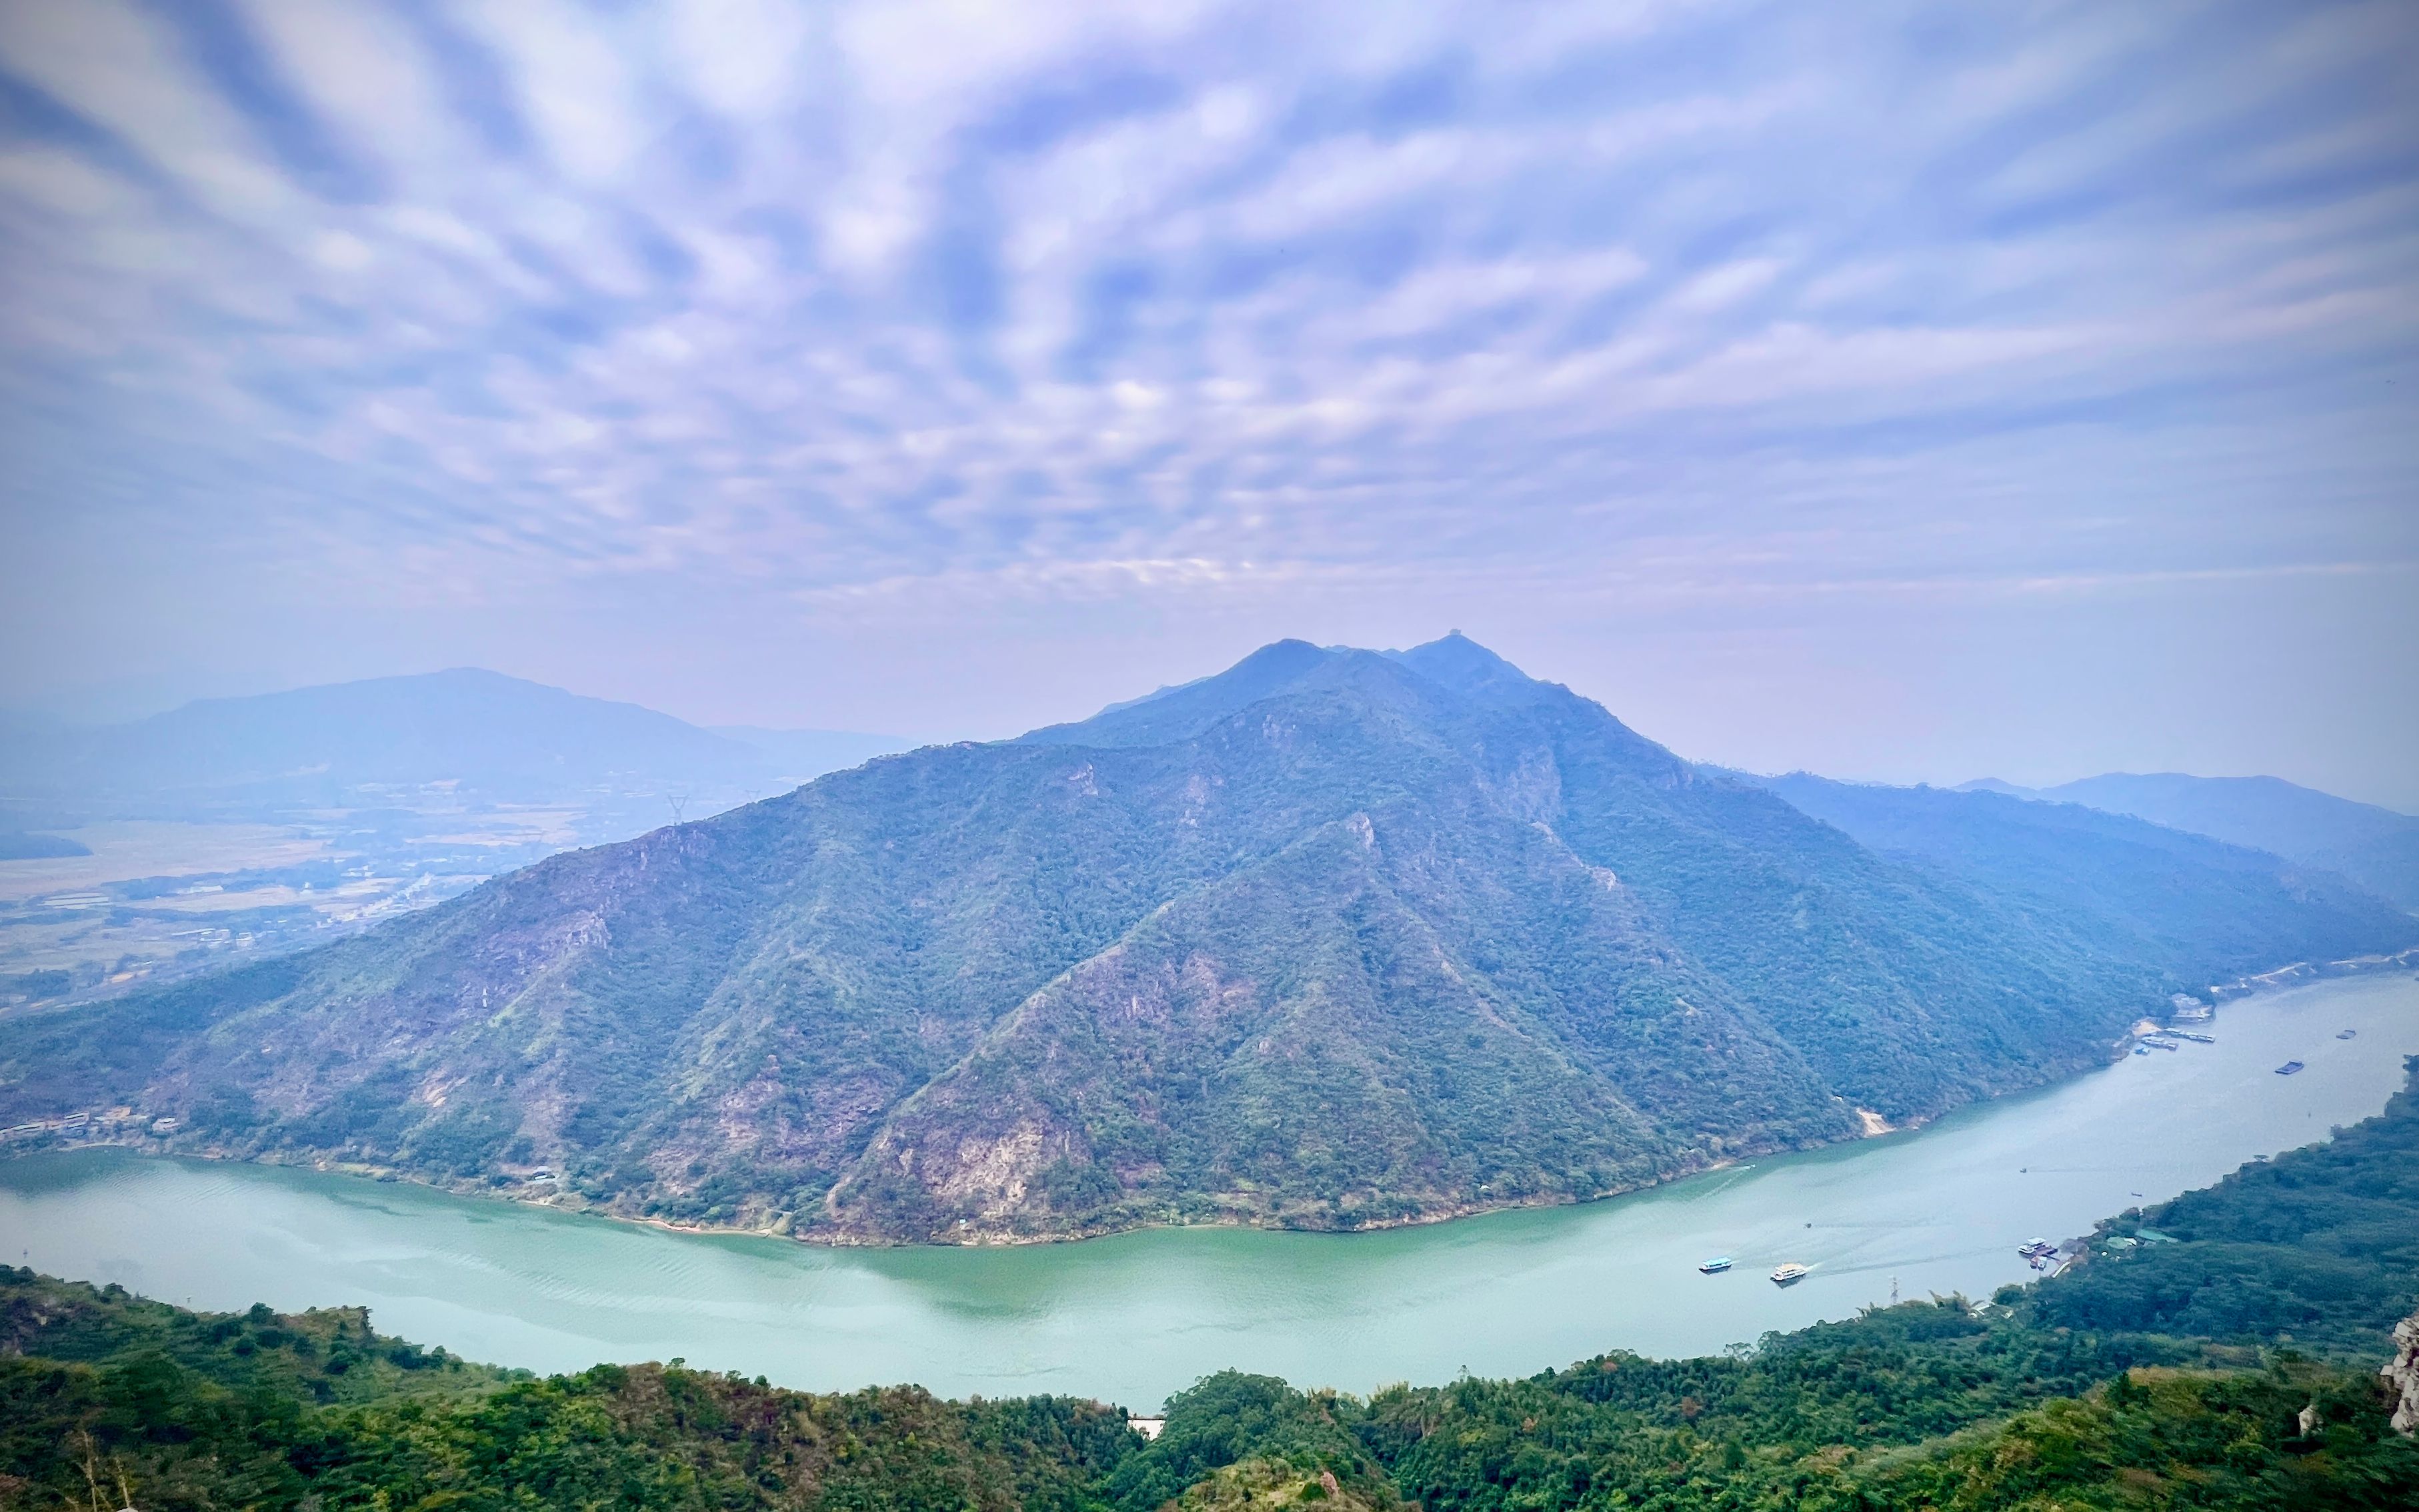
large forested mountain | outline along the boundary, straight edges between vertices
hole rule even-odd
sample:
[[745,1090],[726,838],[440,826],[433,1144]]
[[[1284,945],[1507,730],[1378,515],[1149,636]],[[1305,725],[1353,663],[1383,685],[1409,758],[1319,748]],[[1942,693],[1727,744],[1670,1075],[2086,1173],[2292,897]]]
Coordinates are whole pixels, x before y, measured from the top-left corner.
[[562,856],[350,943],[97,1009],[0,1023],[0,1120],[120,1104],[182,1120],[176,1143],[234,1154],[313,1154],[539,1192],[543,1166],[573,1196],[618,1210],[855,1239],[1073,1234],[1161,1220],[1357,1226],[1619,1191],[1740,1153],[1853,1135],[1866,1112],[1899,1122],[2100,1061],[2123,1026],[2176,991],[2309,955],[2347,955],[2419,942],[2419,921],[2349,886],[2239,851],[2116,865],[2123,847],[2074,850],[2057,887],[2012,897],[1949,867],[1883,855],[1757,786],[1701,773],[1590,703],[1456,637],[1399,655],[1274,644],[1221,675],[1016,741],[886,757],[778,798],[615,846]]

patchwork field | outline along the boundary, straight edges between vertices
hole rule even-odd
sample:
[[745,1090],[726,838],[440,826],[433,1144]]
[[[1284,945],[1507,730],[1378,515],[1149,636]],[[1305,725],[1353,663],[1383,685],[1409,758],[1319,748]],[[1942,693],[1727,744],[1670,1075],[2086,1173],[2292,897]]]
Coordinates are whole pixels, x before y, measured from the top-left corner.
[[[587,802],[512,803],[467,798],[453,782],[362,785],[347,791],[344,806],[235,804],[198,818],[93,817],[81,824],[17,822],[19,827],[72,841],[90,855],[0,860],[0,1012],[102,996],[256,956],[315,945],[459,894],[487,878],[568,849],[625,839],[663,824],[679,810],[657,795],[600,790]],[[730,803],[733,795],[701,800],[687,817],[701,817]]]
[[565,808],[502,808],[482,813],[443,802],[428,807],[314,810],[282,823],[196,823],[117,819],[53,830],[88,848],[90,856],[0,861],[0,1015],[32,1006],[103,996],[255,956],[307,947],[456,895],[486,878],[564,848],[643,827],[644,817]]
[[56,893],[146,878],[289,867],[334,854],[328,841],[285,825],[260,824],[198,824],[146,820],[123,820],[90,824],[61,832],[90,849],[91,856],[0,861],[0,903],[13,903]]

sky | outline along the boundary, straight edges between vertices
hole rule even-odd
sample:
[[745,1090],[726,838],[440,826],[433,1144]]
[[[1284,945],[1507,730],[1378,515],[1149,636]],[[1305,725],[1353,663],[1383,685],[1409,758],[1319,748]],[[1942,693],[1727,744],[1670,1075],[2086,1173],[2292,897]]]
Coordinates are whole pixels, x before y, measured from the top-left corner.
[[68,717],[126,717],[196,697],[475,664],[709,722],[998,736],[1217,669],[1270,639],[1403,646],[1458,628],[1696,759],[1884,779],[2054,781],[2107,769],[2265,772],[2419,811],[2419,15],[2407,4],[1135,4],[410,3],[395,0],[0,0],[0,705]]

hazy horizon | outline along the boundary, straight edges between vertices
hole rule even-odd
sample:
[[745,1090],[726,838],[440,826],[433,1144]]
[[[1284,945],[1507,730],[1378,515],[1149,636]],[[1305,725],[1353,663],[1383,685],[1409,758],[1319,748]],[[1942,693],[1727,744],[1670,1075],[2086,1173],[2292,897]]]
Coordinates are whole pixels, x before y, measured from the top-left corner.
[[[740,723],[709,723],[695,719],[684,719],[698,729],[744,740],[752,733],[778,734],[827,734],[852,738],[897,741],[901,749],[958,740],[991,740],[1009,739],[1059,720],[1047,720],[1011,730],[977,733],[963,732],[915,733],[841,730],[816,726],[773,726]],[[29,718],[40,724],[69,728],[136,722],[150,716],[186,706],[187,702],[160,708],[146,708],[125,714],[94,715],[79,719],[27,710],[0,710],[0,717]],[[2011,781],[1999,772],[1982,772],[1960,776],[1875,776],[1855,772],[1826,772],[1816,774],[1845,780],[1904,784],[1924,783],[1946,788],[1977,781]],[[1080,718],[1180,686],[1194,679],[1182,676],[1076,713],[1071,718]],[[2107,775],[2174,775],[2163,769],[2158,773],[2116,774],[2111,771],[2078,772],[2053,776],[2030,782],[2017,781],[2014,786],[2029,789],[2054,788],[2069,781]],[[419,672],[381,673],[376,677],[392,678],[436,675],[448,671],[473,671],[495,672],[496,669],[443,668]],[[2339,793],[2334,795],[2374,804],[2397,812],[2412,813],[2412,810],[2383,799],[2366,798],[2355,794]],[[1681,750],[1677,753],[1689,760],[1745,770],[1759,770],[1698,753]],[[204,695],[204,699],[257,696],[298,691],[332,685],[314,684],[294,687],[260,689],[258,695]],[[2275,777],[2281,774],[2270,772],[2198,772],[2182,775],[2223,778]],[[1802,765],[1761,769],[1764,775],[1812,770]],[[578,688],[564,688],[576,696],[597,697]],[[1228,662],[1199,675],[1208,675],[1225,669]],[[679,717],[673,710],[656,710]],[[1363,647],[1375,651],[1399,648]],[[1579,689],[1581,696],[1590,696],[1585,688]],[[1654,739],[1653,731],[1641,731]],[[1338,649],[1347,643],[1339,643],[1328,649]],[[632,702],[626,700],[609,700],[618,702]],[[536,684],[536,679],[519,679]]]
[[1725,3],[1523,12],[1451,6],[1352,17],[1251,4],[982,12],[946,6],[91,4],[0,10],[0,446],[2,706],[116,718],[212,697],[470,664],[715,724],[998,737],[1217,670],[1272,639],[1406,646],[1456,627],[1696,760],[1890,781],[2051,783],[2107,771],[2262,775],[2419,811],[2419,33],[2405,8],[2226,5],[2167,14],[2080,6],[1994,14]]

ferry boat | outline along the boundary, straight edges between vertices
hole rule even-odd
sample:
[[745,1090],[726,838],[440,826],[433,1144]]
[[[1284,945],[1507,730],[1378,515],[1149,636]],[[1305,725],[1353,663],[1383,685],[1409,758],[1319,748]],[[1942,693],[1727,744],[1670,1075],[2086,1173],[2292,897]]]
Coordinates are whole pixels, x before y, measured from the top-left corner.
[[2213,1044],[2217,1042],[2213,1036],[2178,1029],[2166,1029],[2165,1033],[2174,1038],[2205,1044]]
[[2281,1075],[2289,1075],[2297,1073],[2304,1069],[2304,1063],[2297,1059],[2288,1061],[2276,1069],[2275,1073]]
[[1712,1274],[1723,1273],[1732,1268],[1734,1262],[1730,1257],[1720,1257],[1703,1262],[1698,1268],[1702,1273]]
[[2022,1257],[2030,1259],[2055,1254],[2057,1246],[2042,1238],[2036,1238],[2018,1248],[2017,1253]]
[[1795,1283],[1810,1273],[1811,1266],[1793,1261],[1784,1263],[1773,1272],[1770,1278],[1777,1285],[1785,1286]]
[[2149,1038],[2142,1042],[2148,1048],[2164,1050],[2172,1052],[2180,1050],[2180,1046],[2174,1041],[2163,1038]]

